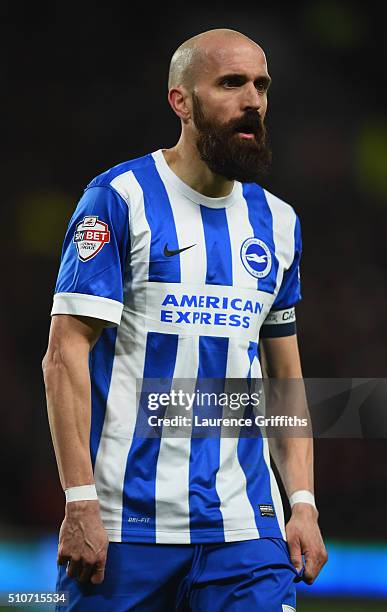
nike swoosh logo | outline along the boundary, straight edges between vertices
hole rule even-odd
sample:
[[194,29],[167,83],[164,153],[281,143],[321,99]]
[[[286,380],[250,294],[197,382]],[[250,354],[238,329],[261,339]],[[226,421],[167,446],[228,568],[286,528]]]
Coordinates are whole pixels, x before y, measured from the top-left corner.
[[173,250],[169,250],[168,248],[168,244],[165,244],[164,250],[164,254],[166,257],[170,257],[178,254],[184,251],[193,247],[194,246],[196,246],[196,244],[191,245],[183,248],[181,249]]

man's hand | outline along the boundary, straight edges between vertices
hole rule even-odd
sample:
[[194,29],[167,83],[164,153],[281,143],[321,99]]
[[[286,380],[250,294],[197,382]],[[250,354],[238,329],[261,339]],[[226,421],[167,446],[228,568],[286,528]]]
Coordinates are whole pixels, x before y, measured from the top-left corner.
[[60,529],[58,553],[58,565],[68,565],[67,572],[70,577],[78,579],[82,583],[89,581],[93,584],[97,584],[103,582],[108,545],[108,536],[101,520],[98,501],[79,501],[66,503],[66,514]]
[[286,526],[286,531],[287,539],[291,560],[297,571],[301,571],[303,564],[302,555],[304,555],[305,561],[305,568],[303,579],[307,584],[312,584],[329,557],[325,548],[317,521],[318,516],[318,512],[312,505],[303,503],[297,503],[293,506],[292,515]]

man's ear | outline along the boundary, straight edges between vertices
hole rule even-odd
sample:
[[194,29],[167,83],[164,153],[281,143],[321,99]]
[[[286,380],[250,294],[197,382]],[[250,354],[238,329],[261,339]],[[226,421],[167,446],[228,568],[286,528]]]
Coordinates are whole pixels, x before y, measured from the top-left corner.
[[179,118],[185,123],[191,118],[191,112],[190,99],[187,91],[184,87],[180,86],[169,89],[168,95],[168,101],[172,109]]

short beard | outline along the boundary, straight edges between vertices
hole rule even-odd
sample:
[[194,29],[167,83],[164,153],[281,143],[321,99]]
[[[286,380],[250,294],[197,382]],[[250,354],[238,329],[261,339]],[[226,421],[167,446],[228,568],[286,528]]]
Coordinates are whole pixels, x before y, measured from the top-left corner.
[[[201,158],[207,165],[211,171],[230,180],[236,180],[240,182],[257,183],[267,171],[270,166],[272,156],[267,141],[266,129],[257,111],[252,110],[246,111],[243,117],[226,123],[222,123],[206,118],[199,97],[192,91],[193,118],[198,134],[196,145]],[[239,128],[242,132],[244,128],[254,133],[254,138],[242,140],[237,134]]]

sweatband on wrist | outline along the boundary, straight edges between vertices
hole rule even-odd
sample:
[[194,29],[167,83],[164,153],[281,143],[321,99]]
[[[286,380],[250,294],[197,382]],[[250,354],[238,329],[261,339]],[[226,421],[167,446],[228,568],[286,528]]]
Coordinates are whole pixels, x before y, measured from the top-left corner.
[[65,490],[66,502],[81,501],[85,501],[98,500],[95,484],[90,485],[86,485],[71,487]]
[[305,490],[298,490],[300,491],[296,491],[289,497],[289,501],[291,508],[297,503],[306,503],[316,507],[314,495],[309,491]]

